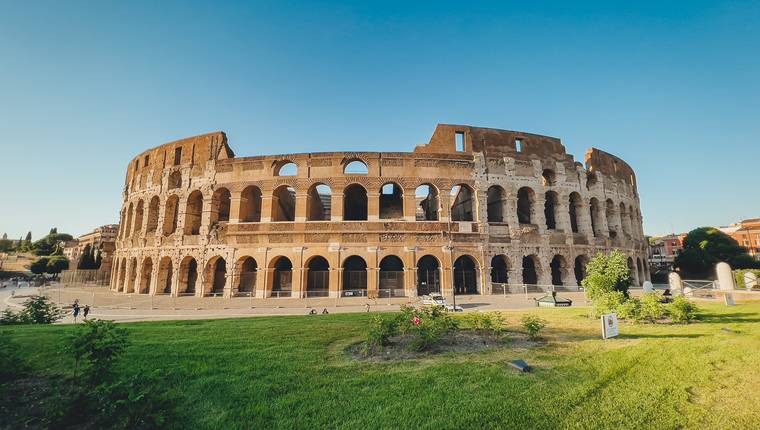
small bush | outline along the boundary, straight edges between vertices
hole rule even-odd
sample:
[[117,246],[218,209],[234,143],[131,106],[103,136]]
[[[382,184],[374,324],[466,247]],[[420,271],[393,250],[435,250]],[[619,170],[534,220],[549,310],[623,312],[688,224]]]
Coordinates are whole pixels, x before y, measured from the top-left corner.
[[107,379],[111,374],[113,363],[120,355],[127,345],[127,331],[123,328],[118,326],[111,321],[94,319],[86,320],[83,324],[76,326],[75,332],[71,337],[67,350],[72,354],[75,361],[75,373],[83,359],[86,364],[83,375],[89,382],[97,383]]
[[506,320],[502,313],[498,312],[473,312],[465,315],[464,320],[469,326],[480,334],[487,335],[497,335],[503,333],[506,329]]
[[427,350],[441,340],[443,336],[452,332],[458,329],[458,323],[442,306],[425,306],[418,308],[407,306],[402,306],[401,313],[396,320],[399,333],[412,335],[412,339],[408,345],[409,349],[417,352]]
[[641,320],[641,300],[635,297],[632,297],[617,306],[617,316],[621,319],[637,322]]
[[687,324],[696,318],[698,310],[697,306],[681,295],[674,298],[667,308],[667,312],[673,322]]
[[24,303],[24,308],[19,312],[14,312],[7,308],[0,316],[0,324],[51,324],[63,318],[65,312],[44,296],[33,296]]
[[618,312],[618,309],[626,300],[625,294],[620,291],[609,291],[607,292],[601,292],[597,294],[593,300],[593,304],[591,314],[591,318],[598,318],[602,315],[611,313]]
[[116,382],[102,384],[95,389],[92,396],[98,410],[98,422],[100,428],[121,429],[158,429],[165,428],[174,414],[175,404],[165,391],[165,384],[161,381],[166,377],[157,371],[153,371],[145,374],[119,378]]
[[521,322],[522,326],[525,330],[529,337],[529,338],[534,340],[540,338],[540,332],[547,326],[547,321],[534,314],[529,314],[522,317]]
[[642,295],[640,299],[640,320],[654,323],[663,318],[666,314],[664,305],[661,301],[659,296],[655,293],[648,293]]
[[390,338],[398,333],[397,321],[396,319],[388,318],[380,314],[376,314],[371,318],[367,334],[367,338],[364,346],[366,355],[382,351],[384,347],[388,345]]

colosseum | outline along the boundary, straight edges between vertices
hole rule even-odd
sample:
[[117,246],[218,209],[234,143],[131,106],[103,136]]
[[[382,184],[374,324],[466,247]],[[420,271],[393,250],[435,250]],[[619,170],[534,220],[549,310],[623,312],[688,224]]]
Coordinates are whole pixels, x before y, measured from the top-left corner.
[[328,152],[236,157],[222,131],[163,144],[140,154],[128,163],[120,225],[110,285],[114,292],[159,295],[269,298],[356,297],[414,297],[436,291],[445,294],[497,294],[520,291],[529,286],[559,286],[576,290],[591,255],[616,249],[626,253],[636,284],[648,279],[647,253],[634,171],[623,160],[593,147],[585,153],[585,166],[568,154],[559,139],[528,133],[458,125],[438,125],[428,143],[416,146],[412,152]]

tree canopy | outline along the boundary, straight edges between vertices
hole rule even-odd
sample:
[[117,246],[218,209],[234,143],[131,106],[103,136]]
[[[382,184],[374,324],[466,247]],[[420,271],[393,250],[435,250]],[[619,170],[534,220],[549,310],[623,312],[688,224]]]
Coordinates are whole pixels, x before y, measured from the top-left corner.
[[727,262],[733,269],[752,268],[760,267],[760,263],[747,254],[747,250],[739,245],[736,240],[717,229],[712,227],[702,227],[693,230],[688,233],[683,242],[683,248],[674,261],[674,265],[683,275],[697,277],[708,276],[713,273],[715,265],[719,262]]
[[586,268],[586,276],[581,282],[591,300],[603,293],[618,291],[627,296],[629,287],[632,281],[631,272],[627,260],[628,257],[620,251],[615,250],[609,254],[599,253],[591,259]]

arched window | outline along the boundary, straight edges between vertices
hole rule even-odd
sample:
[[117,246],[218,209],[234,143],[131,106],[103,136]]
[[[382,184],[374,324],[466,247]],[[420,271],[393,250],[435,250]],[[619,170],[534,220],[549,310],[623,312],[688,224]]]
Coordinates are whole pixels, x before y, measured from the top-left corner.
[[182,179],[181,172],[179,171],[174,171],[169,175],[168,180],[168,190],[180,188],[182,184]]
[[204,290],[205,295],[211,295],[216,296],[223,295],[226,284],[227,272],[226,262],[224,258],[218,256],[210,259],[207,264],[206,271],[204,275],[206,285],[205,286]]
[[197,278],[198,280],[197,262],[193,257],[187,256],[182,261],[180,265],[179,294],[184,295],[192,295],[195,293]]
[[417,261],[417,292],[419,296],[434,293],[440,293],[440,265],[437,259],[430,255],[425,255]]
[[383,258],[380,263],[379,268],[379,293],[380,297],[405,297],[404,284],[404,265],[402,260],[398,256],[391,255]]
[[404,214],[403,207],[403,190],[398,184],[392,182],[384,184],[381,188],[379,199],[379,219],[403,219]]
[[451,191],[452,200],[451,213],[452,221],[462,222],[460,221],[469,222],[474,221],[474,202],[473,198],[474,194],[473,190],[467,185],[462,184],[460,185],[455,185]]
[[295,206],[296,202],[295,195],[295,190],[291,187],[287,185],[281,185],[273,191],[271,220],[275,222],[288,221],[295,221]]
[[575,258],[574,265],[574,274],[578,285],[581,285],[582,280],[586,277],[586,266],[588,263],[588,257],[584,255],[580,255]]
[[212,194],[211,215],[211,225],[220,222],[228,222],[230,219],[231,197],[230,191],[225,188],[219,188]]
[[517,207],[518,222],[521,224],[531,224],[533,211],[533,205],[535,201],[535,195],[533,190],[528,187],[523,187],[518,190],[517,198],[518,196]]
[[188,198],[185,214],[184,233],[186,235],[199,235],[202,220],[203,196],[201,192],[197,190],[192,192]]
[[292,289],[292,263],[287,257],[281,256],[283,257],[278,257],[272,261],[270,265],[273,270],[272,275],[272,296],[281,297],[290,297]]
[[165,206],[165,210],[163,226],[162,231],[164,236],[168,236],[175,233],[177,228],[178,218],[178,209],[179,199],[177,195],[171,195],[167,200]]
[[143,261],[140,281],[137,292],[141,294],[148,294],[150,291],[150,287],[152,279],[153,264],[150,257],[146,257]]
[[496,184],[488,188],[487,197],[487,218],[489,223],[504,223],[504,203],[506,199],[504,189]]
[[454,285],[454,294],[478,294],[477,281],[477,264],[473,258],[464,254],[455,260],[453,269]]
[[522,263],[522,268],[523,284],[530,285],[534,285],[538,283],[538,258],[534,255],[523,256]]
[[559,286],[564,285],[565,278],[567,273],[567,264],[565,259],[560,255],[555,255],[552,260],[550,264],[552,281],[552,285]]
[[247,186],[241,193],[241,198],[239,218],[241,222],[261,222],[261,212],[262,194],[259,188],[255,186]]
[[581,198],[579,194],[574,192],[569,195],[569,214],[572,233],[579,233],[579,220],[578,216],[582,207],[582,202]]
[[298,172],[298,166],[294,163],[290,161],[285,160],[275,164],[274,176],[297,176]]
[[330,221],[331,217],[331,209],[332,197],[330,187],[324,184],[319,183],[311,186],[308,192],[307,201],[307,221]]
[[552,230],[556,229],[556,214],[558,203],[558,196],[556,192],[552,191],[545,192],[544,216],[545,214],[546,225],[547,229]]
[[249,256],[243,256],[238,261],[239,272],[238,281],[238,293],[243,293],[246,295],[250,295],[254,293],[256,288],[257,266],[256,260]]
[[499,284],[508,284],[508,267],[507,260],[506,256],[502,255],[497,255],[492,258],[491,263],[491,282]]
[[363,161],[359,160],[355,160],[345,163],[344,174],[353,175],[363,175],[368,174],[368,167]]
[[344,189],[343,204],[344,215],[343,218],[346,221],[367,220],[367,216],[368,206],[366,189],[362,186],[358,184],[352,184]]
[[367,265],[364,259],[358,256],[350,256],[343,262],[343,275],[342,296],[366,296],[367,290]]
[[173,278],[173,265],[171,257],[165,256],[160,259],[157,287],[157,294],[171,294]]
[[308,271],[307,275],[306,296],[309,297],[327,297],[329,294],[329,263],[323,256],[315,256],[309,260],[307,265]]
[[158,227],[158,223],[160,204],[160,200],[158,196],[155,196],[151,198],[149,205],[147,221],[146,228],[146,233],[154,233]]
[[556,181],[556,176],[554,171],[550,169],[544,169],[542,173],[543,185],[546,186],[551,186],[555,185]]
[[144,204],[143,200],[139,200],[136,207],[135,216],[134,229],[133,236],[139,236],[142,228],[143,219],[144,211]]
[[439,221],[438,211],[440,206],[439,203],[438,191],[433,185],[427,184],[423,184],[416,188],[415,193],[416,206],[415,215],[417,221]]

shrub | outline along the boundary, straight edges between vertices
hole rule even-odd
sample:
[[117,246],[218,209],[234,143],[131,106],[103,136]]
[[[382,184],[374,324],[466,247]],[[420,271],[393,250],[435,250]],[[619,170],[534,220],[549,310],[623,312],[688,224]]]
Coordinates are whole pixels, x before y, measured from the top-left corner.
[[627,298],[630,284],[632,280],[626,254],[616,250],[609,254],[599,253],[588,263],[586,270],[586,276],[581,282],[589,298],[594,301],[598,295],[606,292],[621,291]]
[[388,345],[390,338],[398,333],[397,320],[395,319],[385,317],[380,314],[376,314],[371,318],[367,334],[367,338],[365,343],[364,350],[365,354],[371,354],[380,351],[382,351],[383,347]]
[[83,324],[76,326],[75,333],[71,336],[67,350],[72,354],[75,361],[75,374],[79,367],[80,361],[85,360],[84,376],[91,382],[99,382],[107,379],[111,374],[113,363],[127,346],[127,333],[125,329],[116,325],[111,321],[94,319],[86,320]]
[[641,317],[641,303],[640,299],[635,297],[631,297],[618,305],[616,311],[619,318],[636,322],[640,321]]
[[465,322],[474,330],[481,334],[490,335],[497,335],[505,331],[506,320],[501,312],[473,312],[465,315],[464,318]]
[[458,329],[457,321],[441,306],[425,306],[418,308],[407,306],[402,306],[401,313],[398,317],[397,322],[399,333],[412,335],[412,339],[408,345],[408,348],[414,351],[423,351],[428,349],[438,342],[443,336],[452,332]]
[[623,292],[619,291],[610,291],[598,293],[593,301],[592,311],[590,316],[593,318],[597,318],[604,314],[607,314],[617,312],[621,304],[625,302],[626,298]]
[[665,316],[665,307],[656,293],[648,293],[642,295],[640,299],[640,319],[649,322],[654,323]]
[[61,319],[66,313],[44,296],[33,296],[24,303],[24,308],[19,312],[14,312],[9,309],[4,310],[0,318],[0,324],[51,324]]
[[687,324],[691,321],[695,319],[698,311],[698,307],[683,296],[676,296],[672,301],[667,308],[667,312],[674,323],[683,323]]
[[174,415],[175,404],[165,391],[166,384],[160,381],[166,377],[157,371],[120,378],[115,382],[102,384],[95,389],[91,399],[97,407],[99,428],[120,429],[158,429],[165,428]]
[[523,328],[524,328],[530,339],[534,340],[539,338],[540,333],[547,324],[546,320],[543,319],[536,315],[532,314],[529,314],[522,317],[521,322]]

